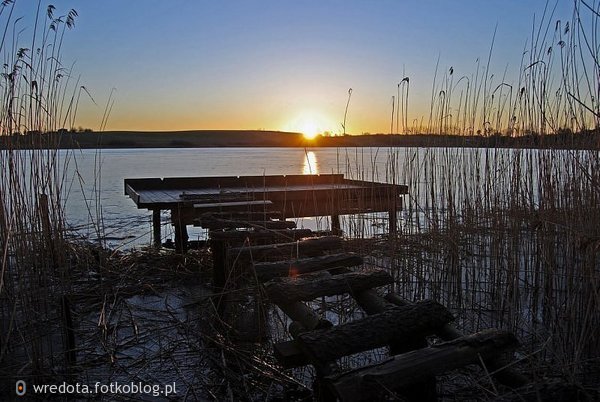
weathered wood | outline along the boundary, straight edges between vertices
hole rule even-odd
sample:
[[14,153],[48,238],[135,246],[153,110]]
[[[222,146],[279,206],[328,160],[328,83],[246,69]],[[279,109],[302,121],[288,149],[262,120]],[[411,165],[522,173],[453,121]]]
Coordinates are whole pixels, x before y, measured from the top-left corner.
[[161,245],[161,213],[160,209],[156,209],[152,211],[152,217],[153,239],[153,243],[155,247],[160,247]]
[[254,269],[258,278],[261,282],[265,282],[276,277],[293,276],[340,267],[345,267],[361,265],[363,262],[363,258],[353,253],[345,253],[343,254],[336,254],[318,257],[307,258],[281,262],[269,262],[254,264]]
[[340,216],[336,214],[331,216],[331,230],[334,234],[339,235],[343,234],[342,233],[340,220]]
[[326,330],[317,330],[300,334],[298,338],[302,349],[312,356],[322,361],[331,361],[344,356],[388,345],[393,342],[410,342],[415,339],[423,338],[434,333],[436,329],[453,320],[452,314],[443,306],[436,302],[428,300],[410,306],[390,308],[380,313],[365,317],[359,320],[340,325]]
[[189,238],[185,222],[181,218],[180,211],[177,209],[173,209],[171,212],[171,219],[174,227],[175,247],[177,252],[181,253],[185,253],[187,250],[187,242]]
[[[507,362],[500,356],[484,362],[488,371],[502,384],[515,388],[521,387],[531,382],[528,378],[511,367],[507,367]],[[460,331],[450,324],[447,324],[437,330],[436,333],[442,340],[449,341],[461,338],[466,335],[461,331]],[[385,299],[399,306],[404,306],[412,304],[412,303],[404,299],[397,294],[393,293],[390,293],[385,296]]]
[[290,302],[292,303],[279,304],[278,307],[289,317],[294,321],[298,322],[307,330],[313,330],[319,328],[328,328],[332,326],[332,323],[326,320],[322,320],[315,311],[301,302]]
[[230,249],[229,254],[237,260],[249,260],[247,259],[260,260],[268,256],[276,255],[283,256],[288,258],[293,255],[297,257],[311,257],[321,255],[326,251],[340,248],[343,240],[339,237],[335,236],[329,236],[325,237],[320,237],[304,239],[300,241],[266,245],[235,247]]
[[[290,368],[299,367],[310,363],[308,359],[300,348],[298,341],[293,340],[279,343],[274,345],[274,354],[280,364],[285,368]],[[354,298],[359,306],[369,315],[382,312],[386,309],[395,305],[387,301],[378,295],[376,291],[372,289],[368,289],[354,294]],[[334,268],[328,272],[338,275],[354,272],[347,268]]]
[[369,315],[379,313],[393,306],[393,304],[388,302],[377,294],[376,290],[372,289],[368,289],[354,294],[354,298],[359,306]]
[[274,219],[280,218],[282,214],[280,211],[239,211],[231,210],[233,211],[215,212],[208,212],[202,215],[201,218],[206,217],[211,217],[219,219],[237,220],[256,221]]
[[230,208],[241,209],[245,207],[265,207],[270,206],[274,203],[269,200],[250,200],[246,201],[240,201],[218,202],[194,203],[192,208],[197,209],[221,208],[225,209]]
[[257,241],[262,241],[266,242],[271,241],[281,241],[285,242],[298,240],[304,238],[313,236],[314,232],[309,229],[285,229],[281,230],[256,230],[252,231],[248,230],[222,231],[209,231],[209,237],[213,239],[243,242],[248,239],[252,242]]
[[397,213],[397,209],[395,204],[392,204],[392,208],[388,211],[389,221],[389,235],[393,235],[397,233],[397,218],[398,220]]
[[248,221],[230,220],[205,217],[205,218],[194,219],[194,225],[199,226],[211,230],[224,229],[247,228],[270,229],[292,229],[296,227],[296,223],[292,221],[275,221],[271,220],[259,221]]
[[487,330],[479,333],[396,356],[381,363],[351,371],[340,375],[326,378],[332,389],[341,400],[372,400],[377,397],[377,392],[384,389],[388,392],[411,384],[422,378],[434,376],[470,364],[478,363],[480,357],[487,359],[518,347],[518,341],[512,333],[498,330]]
[[158,209],[166,209],[181,208],[185,210],[182,214],[185,223],[191,224],[198,212],[193,207],[195,200],[204,201],[203,211],[210,209],[220,211],[223,207],[205,207],[207,203],[221,204],[226,199],[236,203],[241,198],[253,201],[270,200],[287,218],[313,216],[328,216],[352,213],[389,211],[392,204],[398,204],[399,195],[407,193],[407,187],[390,184],[344,179],[342,175],[302,176],[289,176],[202,177],[176,178],[125,179],[125,193],[131,197],[139,208]]
[[393,278],[386,272],[382,270],[376,270],[369,272],[354,272],[332,276],[329,274],[321,278],[288,277],[280,278],[275,278],[265,284],[264,286],[269,299],[275,303],[282,303],[294,301],[309,301],[321,296],[329,296],[346,293],[354,294],[362,291],[368,289],[386,285],[393,282]]

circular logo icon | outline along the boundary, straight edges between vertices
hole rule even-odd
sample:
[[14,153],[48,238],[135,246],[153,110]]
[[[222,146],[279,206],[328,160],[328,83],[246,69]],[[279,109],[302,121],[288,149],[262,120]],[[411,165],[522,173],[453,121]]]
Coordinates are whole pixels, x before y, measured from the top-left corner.
[[16,390],[16,395],[20,396],[24,396],[26,392],[26,385],[25,381],[21,380],[18,380],[16,383],[16,387],[15,392]]

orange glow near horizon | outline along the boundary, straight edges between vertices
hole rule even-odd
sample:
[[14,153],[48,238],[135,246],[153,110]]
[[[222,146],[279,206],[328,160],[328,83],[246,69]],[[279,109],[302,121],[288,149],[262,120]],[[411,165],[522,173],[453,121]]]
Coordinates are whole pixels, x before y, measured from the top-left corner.
[[283,131],[298,132],[303,134],[306,139],[311,140],[317,136],[326,132],[333,132],[335,126],[329,118],[319,113],[311,111],[303,111],[288,121],[286,125],[283,127]]

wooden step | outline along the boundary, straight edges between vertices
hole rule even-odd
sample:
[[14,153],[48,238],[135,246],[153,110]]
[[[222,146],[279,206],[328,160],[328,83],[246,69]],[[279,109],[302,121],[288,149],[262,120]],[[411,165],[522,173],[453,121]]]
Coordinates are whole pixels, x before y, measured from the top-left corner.
[[510,332],[498,330],[487,330],[472,335],[399,355],[378,364],[358,369],[339,375],[325,377],[329,386],[341,400],[371,400],[376,399],[379,392],[384,389],[388,391],[408,386],[424,378],[442,374],[451,370],[479,362],[481,358],[488,359],[517,348],[519,344],[514,335]]
[[380,313],[365,317],[359,320],[340,325],[326,330],[318,330],[302,333],[298,338],[302,350],[306,352],[311,358],[321,361],[332,361],[341,357],[395,343],[410,342],[415,339],[424,338],[454,319],[451,313],[442,305],[434,301],[426,300],[410,306],[390,308]]
[[347,293],[355,294],[365,290],[382,286],[387,285],[393,282],[393,278],[386,271],[380,270],[374,270],[369,272],[352,272],[333,276],[327,273],[318,278],[293,277],[275,278],[264,284],[265,290],[270,300],[275,303],[288,303],[294,301],[309,301],[322,296],[330,296]]
[[320,237],[304,239],[296,242],[291,242],[265,245],[234,247],[229,250],[229,255],[239,261],[256,260],[261,260],[269,256],[280,256],[289,258],[290,256],[303,257],[311,257],[321,255],[326,251],[334,249],[339,250],[343,241],[340,237],[334,236],[328,236],[326,237]]
[[364,262],[362,257],[353,253],[342,253],[323,256],[279,262],[267,262],[254,264],[254,269],[260,282],[264,282],[277,277],[294,276],[341,267],[347,267],[360,265]]
[[270,229],[292,229],[296,227],[296,223],[292,221],[269,220],[257,221],[229,220],[210,217],[206,217],[204,218],[198,218],[193,221],[194,226],[199,226],[210,230],[225,229],[247,228]]

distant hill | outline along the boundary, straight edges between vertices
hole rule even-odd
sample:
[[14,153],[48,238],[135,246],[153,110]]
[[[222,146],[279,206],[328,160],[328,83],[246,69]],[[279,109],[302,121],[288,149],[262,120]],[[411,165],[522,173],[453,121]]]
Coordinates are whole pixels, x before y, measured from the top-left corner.
[[253,130],[207,130],[144,132],[137,131],[73,132],[61,130],[53,133],[32,133],[0,137],[0,148],[83,148],[192,148],[215,147],[495,147],[596,149],[600,148],[600,135],[596,130],[577,133],[564,132],[553,135],[528,135],[517,137],[498,135],[484,136],[480,135],[472,136],[417,134],[419,135],[351,135],[326,137],[320,136],[310,141],[299,133]]

